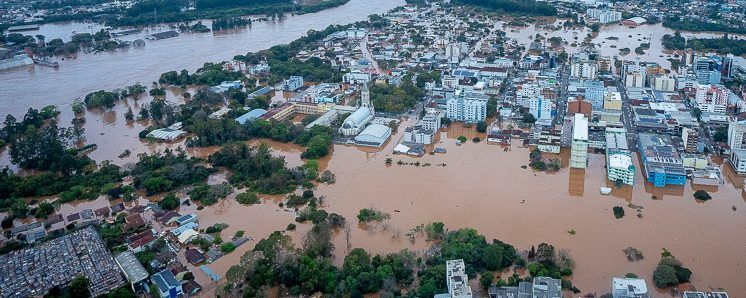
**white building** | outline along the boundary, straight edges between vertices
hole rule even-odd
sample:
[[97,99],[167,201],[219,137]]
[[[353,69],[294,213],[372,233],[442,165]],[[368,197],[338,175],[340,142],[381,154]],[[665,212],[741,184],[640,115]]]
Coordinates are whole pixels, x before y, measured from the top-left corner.
[[582,61],[584,62],[571,63],[571,77],[578,78],[586,79],[595,80],[597,72],[597,64],[592,61]]
[[672,92],[676,90],[676,80],[673,78],[667,75],[662,75],[660,76],[654,76],[653,79],[653,86],[654,90],[670,92]]
[[391,130],[388,126],[380,124],[370,124],[361,132],[354,138],[357,145],[373,147],[380,147],[387,141],[391,134]]
[[304,86],[304,81],[303,77],[299,76],[291,76],[290,78],[284,81],[283,86],[283,90],[293,92]]
[[356,70],[351,72],[344,75],[342,79],[343,79],[343,83],[354,84],[366,84],[370,83],[371,79],[371,74]]
[[547,99],[540,95],[537,95],[529,100],[529,112],[538,120],[552,120],[554,113],[556,104],[554,101]]
[[521,106],[528,108],[530,99],[540,95],[541,88],[536,84],[524,84],[517,86],[516,97],[516,103]]
[[731,149],[746,149],[746,121],[739,121],[737,122],[730,122],[728,129],[728,141],[727,139],[728,144]]
[[465,264],[462,258],[455,260],[450,260],[446,261],[446,276],[448,288],[448,293],[451,298],[472,298],[472,292],[471,288],[468,283],[468,277],[465,271]]
[[345,119],[340,130],[341,133],[346,136],[351,136],[360,133],[365,127],[375,117],[375,111],[373,106],[370,101],[370,95],[369,90],[366,84],[364,84],[361,91],[361,105],[358,109]]
[[460,60],[462,53],[462,44],[460,43],[449,43],[445,48],[445,57],[448,62],[449,63],[454,64],[458,64]]
[[620,92],[605,92],[604,95],[604,99],[603,108],[606,110],[621,111],[622,107],[622,100]]
[[587,9],[586,13],[586,17],[589,18],[594,19],[601,23],[605,24],[609,23],[618,22],[622,20],[622,13],[613,10],[601,9]]
[[740,175],[746,174],[746,149],[731,149],[730,162],[734,170]]
[[714,113],[725,114],[727,108],[728,98],[728,90],[725,86],[712,84],[710,85],[698,85],[697,88],[695,97],[698,107],[704,112],[710,112]]
[[482,92],[469,92],[462,90],[456,90],[454,97],[447,101],[447,117],[452,120],[465,122],[468,123],[474,123],[486,120],[487,110],[487,105],[488,97]]
[[614,277],[612,280],[612,298],[648,298],[648,290],[645,282],[643,279],[635,278],[625,278]]
[[441,113],[435,109],[428,109],[426,115],[412,127],[406,128],[403,137],[403,141],[407,142],[423,144],[432,144],[441,125]]
[[607,127],[605,135],[606,143],[607,179],[614,182],[619,181],[630,186],[634,184],[635,169],[631,155],[628,147],[626,135],[626,129],[620,128]]
[[645,74],[641,72],[633,71],[632,72],[628,72],[623,75],[624,77],[625,87],[636,87],[641,88],[645,86]]
[[572,168],[581,168],[583,169],[587,167],[588,143],[588,119],[582,114],[577,113],[574,117],[573,124],[573,136],[571,144],[571,157],[569,166]]

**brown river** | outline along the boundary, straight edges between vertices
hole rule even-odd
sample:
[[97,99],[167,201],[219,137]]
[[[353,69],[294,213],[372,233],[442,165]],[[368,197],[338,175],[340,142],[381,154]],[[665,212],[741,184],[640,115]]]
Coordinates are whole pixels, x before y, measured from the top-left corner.
[[[382,150],[335,145],[333,153],[320,164],[337,175],[335,184],[319,186],[315,192],[326,197],[324,209],[344,215],[352,225],[350,247],[362,247],[374,253],[386,253],[406,249],[422,251],[430,245],[421,236],[412,241],[405,235],[417,225],[442,220],[448,228],[473,227],[490,239],[497,238],[524,250],[543,241],[568,251],[575,261],[573,283],[585,293],[608,293],[611,277],[633,272],[644,278],[652,290],[652,274],[662,248],[666,248],[693,271],[692,285],[700,289],[725,288],[735,298],[746,291],[742,278],[746,273],[746,237],[742,234],[746,224],[746,200],[740,189],[744,180],[723,165],[726,184],[707,189],[715,199],[700,203],[692,197],[693,186],[659,188],[643,183],[639,160],[635,159],[637,169],[636,186],[615,189],[610,196],[599,195],[599,186],[612,186],[605,180],[604,155],[591,154],[588,170],[566,169],[568,152],[562,152],[563,168],[553,175],[520,168],[528,163],[528,149],[513,145],[510,151],[486,143],[455,145],[454,139],[460,135],[472,138],[473,130],[454,125],[448,132],[443,132],[438,146],[448,149],[448,154],[414,158],[390,154],[401,134],[396,134]],[[332,24],[363,20],[368,14],[384,12],[404,1],[352,0],[347,5],[319,13],[289,17],[282,21],[255,23],[252,28],[227,34],[183,34],[176,38],[149,43],[143,48],[111,53],[79,55],[76,59],[62,61],[58,70],[34,66],[0,73],[0,114],[22,115],[29,106],[59,105],[62,112],[61,123],[67,127],[71,118],[69,105],[72,99],[98,89],[111,89],[139,82],[148,84],[164,71],[186,68],[193,71],[204,62],[230,59],[235,55],[294,40],[310,29],[320,29]],[[294,222],[295,212],[278,207],[281,197],[268,197],[260,204],[248,207],[229,199],[199,211],[192,206],[180,211],[197,213],[204,228],[216,223],[227,223],[231,226],[221,233],[225,240],[241,229],[254,240],[209,265],[222,277],[257,240]],[[137,101],[131,99],[109,111],[90,111],[86,113],[86,142],[100,145],[90,156],[98,161],[110,159],[119,164],[134,162],[137,154],[184,144],[151,144],[137,140],[137,134],[147,123],[125,123],[123,115],[129,105],[134,107],[152,100],[147,97]],[[365,229],[355,224],[357,211],[368,206],[391,214],[391,219],[377,226]],[[302,164],[299,156],[303,149],[295,145],[270,142],[276,154],[283,155],[290,166]],[[61,206],[62,215],[109,204],[104,198],[95,201]],[[340,231],[334,238],[338,265],[346,252],[346,236]],[[630,246],[641,250],[646,258],[638,262],[628,262],[622,250]],[[613,206],[640,206],[640,211],[625,207],[627,217],[615,219],[611,210]],[[301,235],[311,227],[307,223],[291,233],[299,246]],[[429,168],[395,164],[398,160],[433,164]],[[211,284],[204,272],[194,270],[197,280],[209,288]],[[189,150],[195,156],[207,156],[214,148]],[[536,33],[528,27],[526,32],[508,34],[512,37],[526,37]],[[169,91],[167,101],[177,103],[183,99]],[[116,158],[125,148],[133,151],[129,158]],[[8,165],[7,152],[0,154],[0,164]],[[387,157],[393,158],[393,166],[384,165]],[[214,183],[225,178],[218,175],[210,178]],[[601,42],[606,34],[603,30],[595,42]],[[650,30],[638,28],[640,34],[649,34]],[[669,291],[658,290],[662,297]]]

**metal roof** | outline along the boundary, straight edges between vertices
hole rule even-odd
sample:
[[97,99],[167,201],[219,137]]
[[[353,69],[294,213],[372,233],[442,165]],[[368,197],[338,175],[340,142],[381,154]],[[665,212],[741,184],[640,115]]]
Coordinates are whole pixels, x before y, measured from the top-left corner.
[[121,253],[115,257],[116,262],[117,262],[127,278],[131,283],[136,283],[145,279],[148,277],[148,273],[141,263],[137,259],[135,255],[132,251],[128,250]]

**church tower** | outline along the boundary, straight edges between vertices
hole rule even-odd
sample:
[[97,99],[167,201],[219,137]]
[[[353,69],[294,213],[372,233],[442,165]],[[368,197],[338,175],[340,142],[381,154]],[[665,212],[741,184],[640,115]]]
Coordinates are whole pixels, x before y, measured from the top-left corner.
[[369,108],[372,115],[374,115],[375,114],[373,105],[372,104],[370,100],[370,93],[366,82],[362,85],[361,94],[361,100],[360,98],[361,107],[365,107]]

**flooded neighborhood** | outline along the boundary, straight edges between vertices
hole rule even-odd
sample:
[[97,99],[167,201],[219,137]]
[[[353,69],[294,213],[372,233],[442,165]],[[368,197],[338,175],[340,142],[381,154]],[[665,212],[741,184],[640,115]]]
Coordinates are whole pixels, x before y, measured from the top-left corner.
[[[569,3],[558,1],[421,1],[346,0],[241,2],[165,1],[157,6],[147,0],[124,3],[101,1],[64,7],[38,0],[31,6],[2,2],[0,113],[8,114],[0,128],[0,215],[3,233],[0,237],[0,297],[338,297],[739,297],[746,292],[745,276],[746,178],[746,35],[742,2],[712,5],[697,1],[685,4],[619,2]],[[705,15],[712,20],[682,21],[682,15]],[[56,272],[62,262],[70,275]]]

